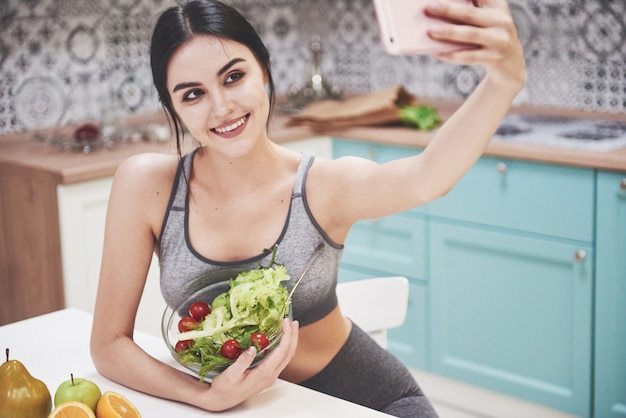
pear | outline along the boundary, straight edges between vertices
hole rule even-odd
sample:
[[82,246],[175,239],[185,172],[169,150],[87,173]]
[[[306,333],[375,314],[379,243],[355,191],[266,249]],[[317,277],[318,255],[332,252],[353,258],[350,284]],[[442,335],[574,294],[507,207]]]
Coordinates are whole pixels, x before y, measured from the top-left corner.
[[7,347],[6,352],[6,361],[0,367],[0,418],[46,418],[51,411],[52,405],[51,395],[46,385],[42,381],[35,378],[31,375],[22,363],[16,360],[9,360],[9,350]]

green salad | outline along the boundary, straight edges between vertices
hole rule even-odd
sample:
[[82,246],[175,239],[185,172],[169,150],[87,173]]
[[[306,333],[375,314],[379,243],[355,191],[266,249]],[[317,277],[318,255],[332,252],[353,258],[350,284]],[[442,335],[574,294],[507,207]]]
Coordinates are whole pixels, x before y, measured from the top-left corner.
[[[273,329],[280,328],[287,308],[289,292],[282,283],[291,279],[285,267],[275,263],[273,258],[270,266],[244,272],[230,279],[230,290],[217,296],[210,304],[206,317],[194,323],[191,317],[182,318],[179,323],[178,343],[176,347],[180,362],[186,364],[200,363],[199,377],[203,379],[218,366],[231,363],[240,353],[251,345],[255,345],[259,352],[269,344],[266,334]],[[184,320],[189,321],[183,324]]]

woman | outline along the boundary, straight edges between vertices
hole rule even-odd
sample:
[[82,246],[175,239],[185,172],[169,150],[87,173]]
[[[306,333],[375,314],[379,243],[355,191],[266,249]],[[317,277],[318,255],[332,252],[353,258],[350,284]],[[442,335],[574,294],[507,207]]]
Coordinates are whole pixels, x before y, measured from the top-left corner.
[[[108,212],[100,282],[94,317],[91,347],[94,363],[101,374],[134,389],[215,411],[231,408],[272,385],[278,377],[398,416],[437,416],[406,368],[341,314],[334,291],[343,243],[351,226],[359,220],[380,217],[413,208],[445,194],[478,159],[525,80],[523,53],[505,0],[484,0],[481,8],[442,1],[433,3],[428,12],[467,26],[440,25],[429,32],[434,39],[472,43],[476,49],[440,55],[441,60],[458,64],[478,64],[486,68],[486,76],[469,99],[439,131],[422,154],[380,165],[354,157],[333,160],[313,159],[277,145],[269,139],[266,128],[274,96],[268,51],[249,24],[234,9],[212,0],[193,0],[165,11],[157,21],[150,54],[154,80],[161,101],[173,123],[179,147],[185,128],[201,146],[182,158],[166,155],[141,155],[130,158],[120,166],[115,176]],[[271,248],[278,244],[277,259],[294,277],[320,241],[325,247],[293,297],[294,321],[283,321],[284,336],[278,348],[256,368],[247,370],[255,355],[255,348],[246,349],[236,362],[209,384],[169,367],[146,354],[133,341],[133,325],[153,251],[160,256],[162,294],[171,307],[186,296],[185,287],[201,274],[226,268],[244,271],[269,262]]]

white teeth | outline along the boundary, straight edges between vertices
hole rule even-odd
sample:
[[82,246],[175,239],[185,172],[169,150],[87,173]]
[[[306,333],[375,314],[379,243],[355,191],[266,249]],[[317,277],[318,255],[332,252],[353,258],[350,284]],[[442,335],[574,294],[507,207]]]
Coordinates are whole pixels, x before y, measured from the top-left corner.
[[246,118],[245,116],[241,118],[241,119],[234,123],[228,126],[214,129],[217,133],[224,133],[229,132],[237,128],[245,123]]

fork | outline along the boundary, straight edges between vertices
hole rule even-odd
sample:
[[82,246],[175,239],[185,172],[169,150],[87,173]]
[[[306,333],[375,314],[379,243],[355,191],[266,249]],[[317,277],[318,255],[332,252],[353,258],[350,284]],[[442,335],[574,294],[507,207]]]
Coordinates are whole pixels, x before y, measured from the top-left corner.
[[[315,249],[303,268],[298,275],[288,296],[282,311],[281,317],[285,318],[286,309],[291,303],[291,298],[295,290],[304,276],[323,248],[325,243],[321,242]],[[280,326],[269,330],[266,334],[267,338],[271,340],[280,334],[282,330]]]

